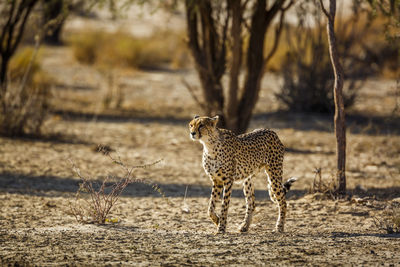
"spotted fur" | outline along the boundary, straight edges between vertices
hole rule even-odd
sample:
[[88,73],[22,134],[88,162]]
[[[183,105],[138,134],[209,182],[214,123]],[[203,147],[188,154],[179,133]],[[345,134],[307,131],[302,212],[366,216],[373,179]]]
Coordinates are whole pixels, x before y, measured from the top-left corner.
[[[208,213],[211,219],[218,227],[218,233],[224,233],[226,229],[228,211],[232,189],[233,182],[238,181],[243,181],[243,190],[246,200],[246,214],[243,222],[240,228],[240,232],[247,232],[250,226],[255,205],[254,187],[252,181],[252,177],[263,169],[266,173],[268,178],[268,187],[271,200],[278,205],[279,212],[275,231],[284,232],[284,225],[287,206],[285,196],[291,185],[297,179],[293,178],[282,184],[282,180],[284,147],[275,132],[265,129],[257,129],[252,132],[236,136],[232,131],[217,128],[218,116],[212,118],[196,116],[189,124],[190,136],[193,140],[203,143],[203,167],[206,173],[210,178],[213,184],[212,191],[209,204]],[[222,192],[223,192],[222,209],[221,214],[217,215],[215,211],[215,202],[221,199]]]

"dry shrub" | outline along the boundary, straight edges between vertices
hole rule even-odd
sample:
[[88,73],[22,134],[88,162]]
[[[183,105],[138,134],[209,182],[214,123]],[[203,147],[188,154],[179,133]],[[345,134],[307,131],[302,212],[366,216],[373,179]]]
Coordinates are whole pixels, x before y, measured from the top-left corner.
[[[106,146],[99,146],[99,151],[108,156],[114,164],[119,165],[124,171],[123,178],[113,177],[108,176],[100,183],[95,182],[82,175],[80,171],[72,161],[73,170],[80,179],[80,185],[76,195],[74,203],[70,202],[70,211],[79,223],[92,223],[103,224],[107,222],[118,222],[118,219],[109,217],[111,211],[115,206],[121,194],[128,185],[132,183],[139,182],[149,184],[154,190],[164,197],[166,196],[157,185],[145,180],[137,179],[133,178],[133,170],[139,168],[148,168],[160,162],[162,160],[159,160],[150,164],[127,167],[121,160],[119,155],[117,159],[113,158]],[[118,180],[114,182],[109,182],[110,180],[114,180]]]
[[391,206],[388,206],[385,210],[383,215],[382,218],[373,217],[375,225],[378,229],[383,231],[388,234],[400,234],[400,203],[393,202]]
[[40,65],[36,59],[37,48],[25,47],[16,53],[10,62],[8,79],[8,83],[2,88],[0,98],[0,134],[8,136],[16,136],[28,134],[36,134],[40,133],[40,129],[49,110],[49,100],[51,96],[50,89],[51,79],[41,71]]
[[[317,1],[308,0],[297,6],[295,10],[299,21],[297,26],[286,25],[282,33],[281,41],[276,53],[267,66],[267,70],[280,72],[283,76],[284,84],[276,96],[283,106],[293,111],[329,113],[334,112],[333,86],[334,76],[330,59],[327,39],[325,19],[321,16],[321,12],[314,5],[314,12],[312,3]],[[365,79],[372,75],[382,75],[386,77],[395,77],[399,72],[400,47],[398,42],[388,42],[384,33],[384,21],[378,17],[372,20],[368,17],[368,13],[361,12],[356,10],[354,15],[344,18],[339,13],[335,28],[339,55],[344,71],[346,83],[343,90],[345,107],[350,107],[355,102],[358,89],[362,86]]]
[[[342,62],[347,75],[362,74],[368,74],[379,75],[385,78],[397,78],[400,73],[400,42],[395,38],[389,38],[391,33],[388,33],[386,24],[387,20],[382,14],[372,12],[368,7],[361,5],[354,9],[354,13],[348,17],[344,17],[339,11],[336,21],[336,35]],[[281,37],[276,52],[266,66],[266,70],[279,73],[284,72],[287,65],[287,55],[297,49],[297,45],[301,46],[304,41],[309,38],[310,30],[315,35],[319,35],[322,28],[322,33],[321,40],[326,43],[327,39],[325,26],[320,22],[314,25],[298,25],[301,27],[287,25],[283,28]],[[306,49],[300,54],[308,64],[313,57],[312,51],[311,42],[309,42]],[[311,19],[312,9],[316,7],[307,6],[306,13],[298,7],[296,11],[300,20],[304,20],[304,15],[308,16],[307,20]],[[270,50],[273,42],[266,42],[265,47],[265,52]],[[269,32],[267,38],[272,38],[273,32]],[[357,72],[353,72],[354,64],[356,64]],[[318,9],[314,11],[314,21],[316,12],[320,12]],[[327,47],[325,53],[329,56]],[[309,3],[314,1],[308,0]]]
[[[32,58],[35,52],[35,48],[27,46],[22,48],[14,55],[10,61],[9,66],[9,73],[8,78],[12,81],[16,82],[21,82],[24,76],[27,75],[27,86],[32,85],[33,79],[36,75],[38,75],[40,71],[40,65],[38,60]],[[27,74],[27,71],[30,64],[30,69]]]
[[[94,223],[103,224],[107,221],[113,221],[112,218],[107,218],[111,210],[115,205],[120,195],[126,186],[130,184],[130,180],[126,178],[112,184],[113,185],[108,185],[108,179],[106,178],[101,185],[95,183],[80,175],[79,169],[74,171],[78,174],[81,180],[79,188],[77,192],[75,205],[71,205],[70,208],[77,221],[83,223]],[[81,192],[90,194],[90,199],[85,199],[81,202]]]
[[41,127],[48,112],[49,108],[48,99],[49,101],[49,91],[45,89],[28,87],[24,87],[9,85],[4,92],[4,96],[1,98],[0,117],[0,134],[8,136],[19,136],[29,134],[39,134]]
[[321,194],[327,197],[332,199],[336,199],[337,184],[334,178],[332,177],[329,182],[327,182],[323,181],[322,176],[322,169],[320,168],[316,168],[314,172],[315,174],[313,182],[312,186],[311,184],[308,194]]
[[109,33],[97,31],[87,31],[82,33],[72,34],[68,39],[68,43],[72,46],[76,59],[83,63],[122,67],[130,67],[143,69],[152,68],[158,68],[167,66],[173,68],[180,68],[187,67],[190,60],[190,56],[183,41],[183,34],[168,31],[164,32],[158,32],[149,37],[143,38],[136,38],[124,32]]
[[[307,112],[332,113],[334,110],[334,101],[333,90],[334,76],[329,55],[329,50],[326,33],[326,27],[319,11],[315,11],[312,17],[315,26],[310,27],[306,11],[300,9],[301,4],[298,11],[299,25],[295,27],[287,25],[285,28],[285,35],[284,39],[288,47],[284,57],[282,59],[281,70],[284,80],[281,91],[275,95],[288,110]],[[363,60],[363,56],[360,52],[360,39],[367,29],[361,31],[358,26],[358,19],[351,18],[341,23],[347,27],[339,25],[336,30],[336,34],[338,42],[338,50],[344,70],[346,82],[344,86],[344,101],[345,107],[351,106],[354,102],[357,95],[357,90],[362,86],[362,82],[371,72],[370,63]]]
[[101,44],[104,40],[104,35],[100,32],[94,31],[82,32],[78,34],[70,36],[67,42],[72,46],[74,55],[76,59],[80,62],[87,64],[92,64],[96,62],[98,54],[101,49]]
[[[364,60],[369,63],[374,72],[387,79],[397,79],[400,75],[400,49],[399,32],[400,26],[398,21],[394,28],[397,33],[391,31],[392,26],[387,24],[387,20],[383,15],[379,13],[371,19],[370,14],[363,14],[359,16],[359,25],[368,25],[368,29],[362,37],[361,35],[360,48],[359,48],[364,54]],[[398,15],[396,19],[400,19]]]

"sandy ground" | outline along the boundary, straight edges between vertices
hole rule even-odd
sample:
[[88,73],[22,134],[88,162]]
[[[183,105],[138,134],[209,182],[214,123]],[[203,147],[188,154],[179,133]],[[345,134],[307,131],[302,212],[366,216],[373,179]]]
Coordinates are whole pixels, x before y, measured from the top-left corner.
[[[243,218],[245,201],[239,185],[235,185],[228,225],[227,234],[214,236],[215,228],[206,215],[210,182],[201,168],[201,146],[188,138],[187,123],[191,115],[200,111],[180,81],[182,73],[148,73],[138,72],[121,75],[127,82],[122,110],[97,108],[106,93],[97,80],[96,71],[68,60],[68,52],[63,47],[50,50],[53,59],[61,55],[67,63],[64,73],[75,73],[74,79],[80,87],[72,85],[69,76],[60,76],[54,93],[63,103],[55,101],[56,113],[46,121],[44,138],[0,138],[0,261],[1,265],[152,265],[306,265],[400,265],[400,248],[399,235],[390,235],[375,226],[373,217],[384,218],[385,210],[399,203],[400,191],[399,127],[398,118],[389,116],[395,102],[392,98],[394,87],[383,85],[379,101],[388,101],[385,109],[371,119],[358,115],[349,116],[347,177],[350,197],[345,200],[329,200],[320,195],[307,195],[315,175],[314,168],[321,168],[324,181],[329,182],[334,172],[335,156],[335,145],[330,116],[290,114],[264,104],[274,97],[271,82],[263,90],[251,128],[268,127],[276,130],[287,147],[284,172],[285,177],[298,176],[299,180],[288,195],[289,210],[285,234],[272,233],[278,211],[267,195],[265,178],[261,175],[256,180],[257,209],[253,224],[248,234],[237,234],[237,228]],[[110,216],[120,222],[101,225],[77,223],[70,210],[80,180],[72,170],[72,161],[85,177],[99,181],[108,176],[121,176],[125,173],[106,156],[96,151],[98,144],[106,145],[128,166],[143,164],[162,159],[161,163],[149,168],[135,170],[134,177],[157,184],[163,192],[164,197],[144,183],[134,183],[128,186]],[[369,81],[360,96],[369,99],[368,94],[377,92],[367,89],[386,82]],[[50,72],[57,73],[60,62],[52,59],[45,64]],[[196,76],[191,70],[182,75],[196,83]],[[355,114],[361,114],[366,105],[361,102],[355,107]],[[267,76],[266,81],[280,82],[277,78]],[[363,198],[360,203],[355,203],[354,198]],[[375,95],[371,103],[378,102]],[[184,201],[186,187],[188,195]]]
[[267,199],[257,201],[258,208],[252,228],[248,234],[238,234],[235,228],[243,214],[243,199],[235,197],[231,206],[228,233],[224,235],[213,235],[214,230],[205,213],[207,203],[206,196],[207,190],[203,190],[204,196],[187,198],[190,213],[181,213],[182,198],[172,198],[170,203],[159,197],[123,197],[115,213],[123,222],[112,225],[82,225],[77,223],[63,212],[69,198],[19,194],[1,194],[1,201],[5,204],[2,218],[2,228],[0,232],[2,264],[39,265],[133,265],[137,266],[200,265],[306,265],[398,265],[400,261],[398,250],[400,249],[399,236],[378,233],[373,225],[371,216],[380,216],[385,203],[378,201],[371,201],[362,206],[345,201],[317,201],[309,196],[289,201],[290,213],[287,223],[287,231],[283,234],[270,233],[275,219],[275,208]]
[[[299,178],[288,195],[288,214],[285,234],[272,233],[277,216],[277,209],[269,199],[264,175],[256,177],[256,213],[249,233],[241,234],[236,231],[244,216],[245,202],[240,185],[235,185],[226,235],[213,235],[216,229],[207,215],[210,182],[201,167],[202,146],[189,140],[187,125],[192,115],[202,113],[182,83],[183,78],[195,87],[199,84],[194,70],[154,72],[123,70],[107,72],[79,64],[73,59],[70,51],[64,47],[45,48],[43,67],[55,80],[53,107],[55,112],[45,122],[43,136],[39,138],[0,138],[0,265],[30,266],[71,265],[195,266],[290,265],[375,265],[400,266],[400,235],[388,234],[374,224],[374,218],[384,220],[388,210],[400,206],[400,121],[398,113],[393,113],[398,96],[394,81],[369,80],[363,87],[357,102],[348,117],[347,162],[348,198],[340,200],[332,200],[321,194],[308,194],[318,168],[322,169],[322,177],[326,184],[333,178],[335,163],[335,142],[331,116],[308,114],[295,114],[281,111],[273,94],[279,89],[280,78],[269,74],[264,77],[260,98],[249,130],[261,127],[275,129],[287,148],[284,169],[284,179],[294,176]],[[119,222],[100,225],[78,223],[71,212],[80,180],[71,165],[76,165],[85,177],[100,182],[107,176],[122,177],[125,172],[108,157],[97,151],[98,145],[106,146],[128,166],[150,163],[162,159],[160,163],[146,169],[135,169],[132,176],[145,182],[130,183],[109,216]],[[118,98],[118,87],[122,101],[118,107],[103,108],[104,99],[111,91],[113,104]],[[149,184],[157,184],[163,193],[156,192]],[[114,75],[113,84],[107,83],[107,75]]]

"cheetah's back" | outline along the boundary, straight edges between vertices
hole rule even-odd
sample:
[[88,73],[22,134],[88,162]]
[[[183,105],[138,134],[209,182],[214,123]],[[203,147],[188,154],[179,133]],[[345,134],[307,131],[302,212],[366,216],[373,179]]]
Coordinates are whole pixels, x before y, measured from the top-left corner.
[[284,146],[275,132],[265,129],[258,129],[248,133],[237,136],[236,166],[236,174],[243,178],[257,172],[263,167],[267,165],[271,165],[271,161],[283,161]]

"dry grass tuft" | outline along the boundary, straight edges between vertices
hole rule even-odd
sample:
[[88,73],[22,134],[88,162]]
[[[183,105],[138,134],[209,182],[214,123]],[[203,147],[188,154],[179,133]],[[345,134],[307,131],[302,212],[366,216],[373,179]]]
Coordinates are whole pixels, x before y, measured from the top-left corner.
[[129,67],[143,69],[148,69],[168,67],[177,69],[187,67],[190,61],[189,53],[184,42],[184,37],[183,33],[177,33],[169,31],[158,32],[147,38],[136,38],[126,33],[122,32],[109,33],[98,31],[86,31],[70,35],[67,41],[72,47],[76,59],[81,62],[87,64],[95,64],[108,66],[125,67]]
[[10,83],[18,83],[25,82],[25,86],[29,87],[40,88],[49,88],[54,81],[43,71],[40,63],[41,57],[41,52],[38,47],[26,46],[17,51],[10,61],[8,78]]

